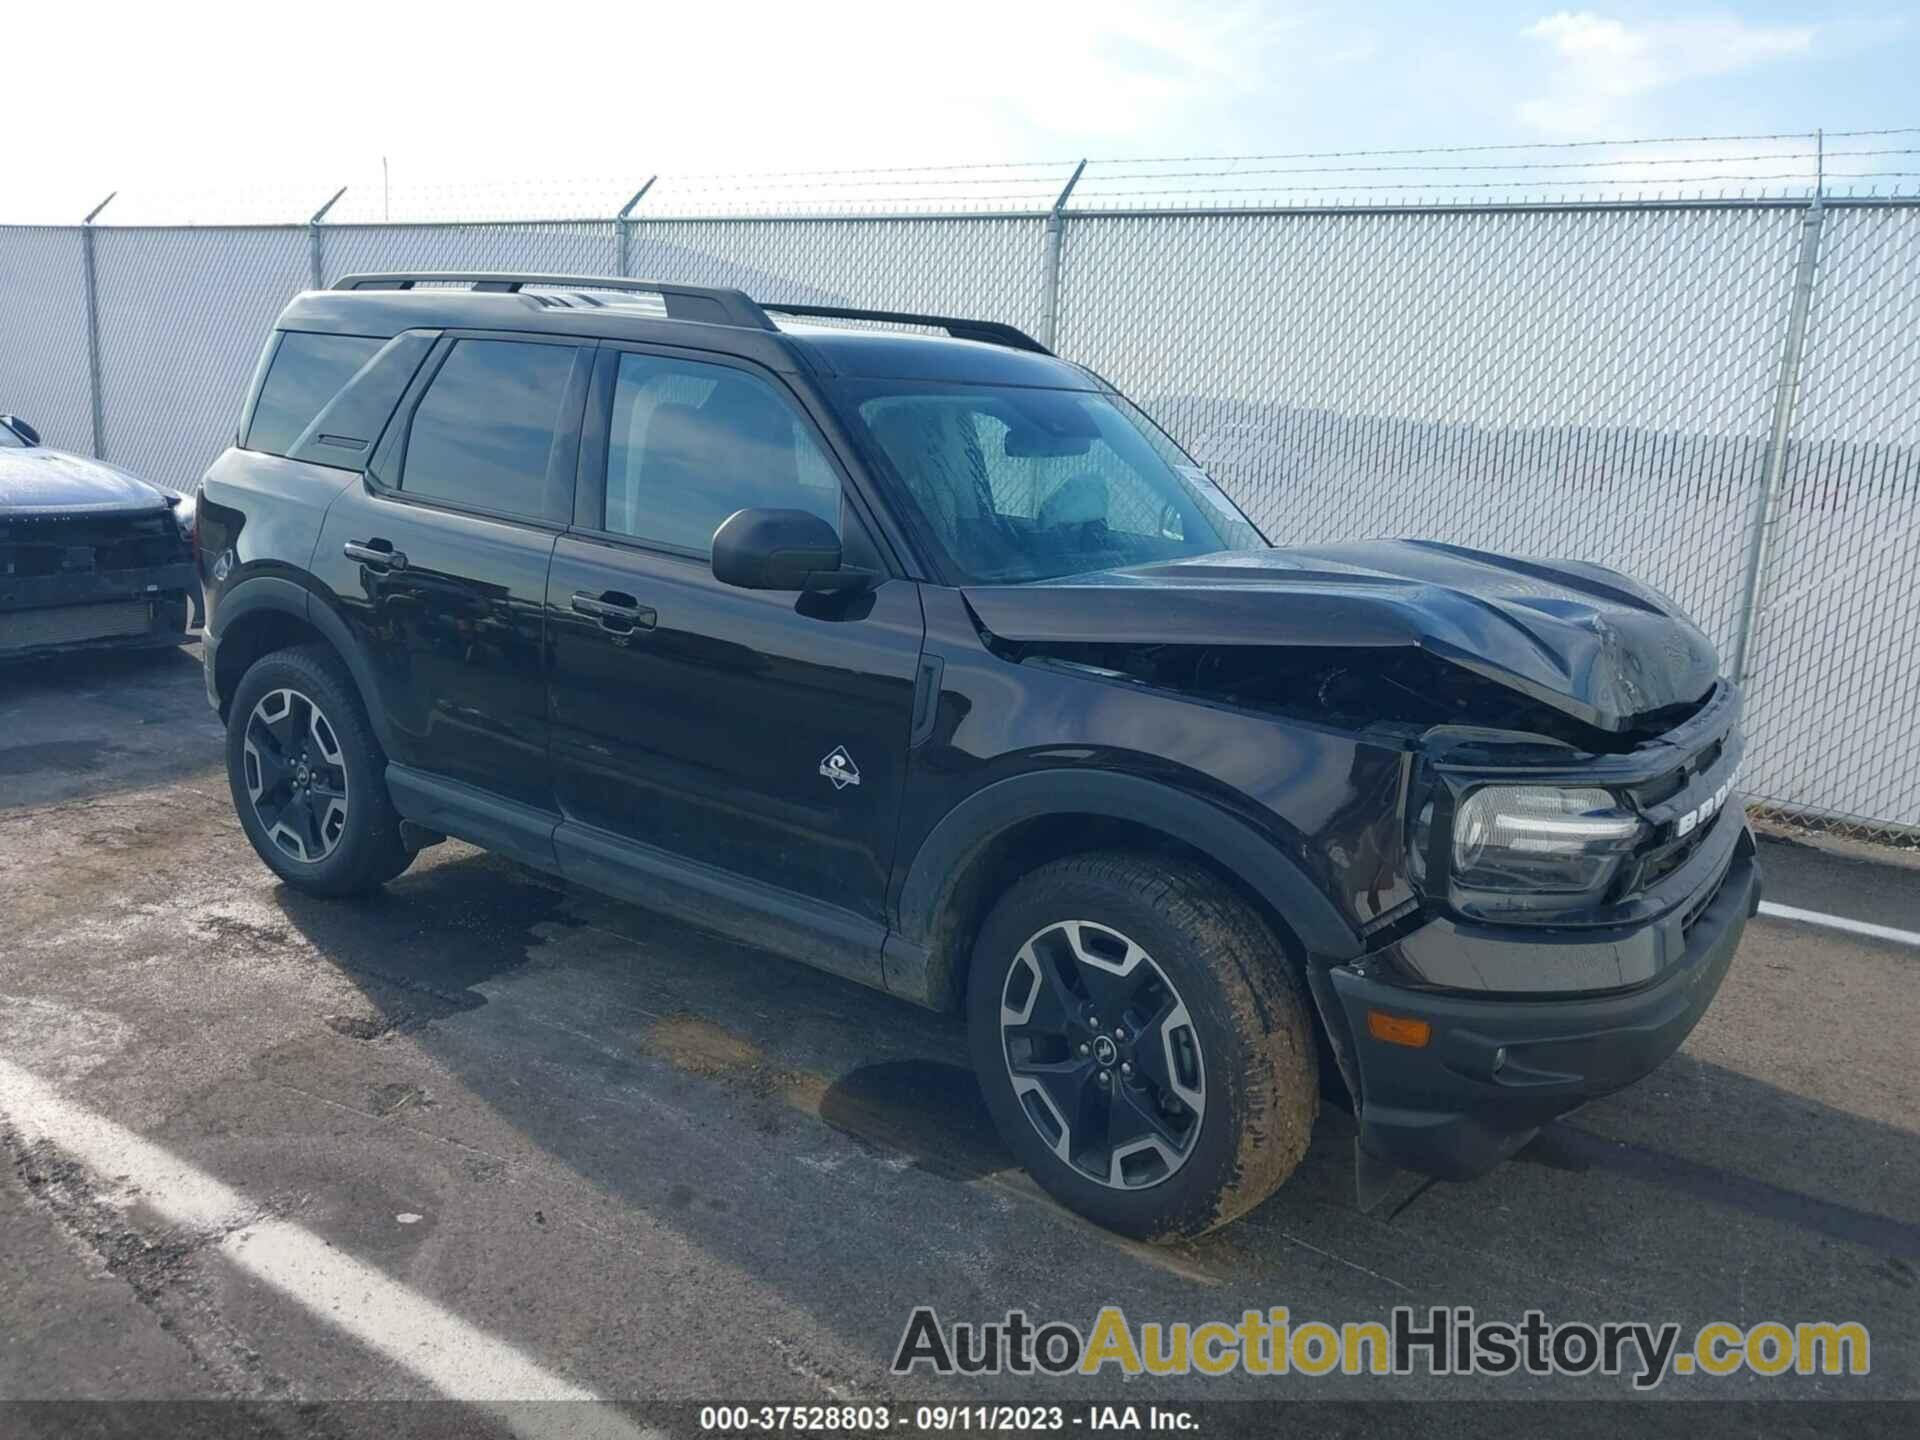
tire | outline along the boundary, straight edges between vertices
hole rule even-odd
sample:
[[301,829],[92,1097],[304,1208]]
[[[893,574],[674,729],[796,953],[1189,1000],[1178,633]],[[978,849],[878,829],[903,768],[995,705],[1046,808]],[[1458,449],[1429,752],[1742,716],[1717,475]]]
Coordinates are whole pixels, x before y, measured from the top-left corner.
[[1319,1101],[1318,1068],[1308,1000],[1279,939],[1257,913],[1210,873],[1194,865],[1123,853],[1097,853],[1054,861],[1023,878],[999,900],[978,934],[968,978],[969,1042],[976,1071],[1000,1134],[1032,1176],[1062,1204],[1110,1229],[1141,1240],[1172,1241],[1205,1233],[1254,1207],[1290,1176],[1307,1149]]
[[311,645],[271,652],[254,663],[241,679],[228,712],[227,766],[231,792],[241,823],[260,858],[288,885],[321,896],[343,896],[373,891],[405,870],[411,861],[384,778],[386,763],[350,676],[336,655],[325,646]]

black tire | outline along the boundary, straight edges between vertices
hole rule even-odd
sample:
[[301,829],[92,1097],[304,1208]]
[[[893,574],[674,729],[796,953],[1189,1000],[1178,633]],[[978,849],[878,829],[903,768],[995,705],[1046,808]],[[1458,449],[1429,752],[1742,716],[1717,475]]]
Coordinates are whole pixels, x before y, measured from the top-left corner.
[[[311,645],[275,651],[256,661],[241,678],[228,711],[227,767],[234,804],[248,837],[262,860],[289,885],[316,895],[343,896],[373,891],[405,870],[414,856],[402,842],[400,823],[385,783],[386,759],[377,742],[352,679],[338,657],[325,646]],[[253,734],[253,756],[249,756],[249,729],[263,700],[289,692],[322,717],[318,733],[330,738],[338,764],[326,764],[325,746],[313,744],[313,784],[325,788],[344,776],[340,822],[326,833],[308,828],[306,821],[316,807],[311,788],[304,797],[308,807],[282,823],[287,810],[270,803],[281,787],[264,790],[257,806],[253,789],[262,779],[260,753],[272,738]],[[300,830],[307,830],[315,859],[295,853]],[[294,710],[285,728],[313,733]],[[272,833],[262,810],[277,821]]]
[[[1000,899],[979,932],[968,979],[969,1041],[976,1072],[1001,1135],[1036,1180],[1063,1204],[1109,1229],[1139,1239],[1169,1241],[1196,1236],[1239,1216],[1270,1194],[1290,1175],[1307,1149],[1319,1101],[1318,1068],[1308,1000],[1278,937],[1255,911],[1206,870],[1190,864],[1123,853],[1098,853],[1058,860],[1027,875]],[[1144,1036],[1105,1016],[1097,1033],[1084,1020],[1104,1000],[1137,1020]],[[1081,1016],[1055,1042],[1050,1015],[1078,1003]],[[1052,964],[1064,983],[1029,1000],[1046,982],[1036,967]],[[1081,1135],[1063,1122],[1076,1094],[1081,1098]],[[1002,1030],[1003,1003],[1029,1023]],[[1070,1088],[1083,1069],[1100,1084],[1096,1091]],[[1154,1026],[1155,1013],[1181,1015],[1188,1024]],[[1133,980],[1107,973],[1107,965],[1131,965]],[[1120,1033],[1134,1049],[1104,1043]]]

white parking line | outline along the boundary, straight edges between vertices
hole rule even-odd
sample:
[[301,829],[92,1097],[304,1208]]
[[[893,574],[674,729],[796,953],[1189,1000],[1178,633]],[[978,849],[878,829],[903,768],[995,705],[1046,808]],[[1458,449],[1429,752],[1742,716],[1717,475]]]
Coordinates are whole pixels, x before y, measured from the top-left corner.
[[1764,901],[1758,906],[1761,914],[1775,918],[1809,924],[1920,948],[1920,933]]
[[54,1087],[5,1060],[0,1060],[0,1113],[27,1141],[45,1140],[95,1173],[105,1192],[128,1191],[176,1225],[203,1232],[225,1233],[218,1250],[241,1269],[279,1290],[334,1327],[416,1375],[449,1398],[484,1406],[507,1427],[531,1440],[639,1440],[659,1433],[638,1428],[610,1406],[593,1402],[558,1406],[523,1405],[528,1401],[597,1402],[595,1394],[547,1371],[504,1342],[457,1317],[292,1221],[261,1217],[261,1206],[160,1147],[59,1094]]

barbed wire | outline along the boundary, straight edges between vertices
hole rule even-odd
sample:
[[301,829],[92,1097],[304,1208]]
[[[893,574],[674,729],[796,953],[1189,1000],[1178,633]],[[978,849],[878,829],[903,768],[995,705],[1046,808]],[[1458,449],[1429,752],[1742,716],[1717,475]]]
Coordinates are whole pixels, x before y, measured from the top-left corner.
[[[1454,182],[1423,181],[1417,185],[1375,182],[1341,185],[1316,185],[1276,187],[1208,187],[1191,190],[1166,189],[1102,192],[1101,199],[1204,195],[1345,192],[1357,190],[1386,190],[1395,192],[1487,188],[1486,180]],[[1688,178],[1687,184],[1738,182],[1752,184],[1780,181],[1810,181],[1812,177],[1801,172],[1758,174],[1743,173],[1702,175]],[[1513,181],[1515,187],[1589,187],[1596,183],[1592,179],[1537,180]],[[1831,176],[1827,178],[1858,180],[1888,178],[1920,172],[1873,172],[1857,175]],[[864,197],[876,203],[885,203],[903,197]],[[1614,182],[1627,189],[1637,188],[1632,180]]]
[[[1476,190],[1504,203],[1523,203],[1526,192],[1595,191],[1599,200],[1632,198],[1655,186],[1677,198],[1725,198],[1725,187],[1876,185],[1916,178],[1915,170],[1874,168],[1920,154],[1920,145],[1840,144],[1920,135],[1917,126],[1823,132],[1819,130],[1228,154],[1167,155],[674,174],[387,183],[384,177],[355,176],[327,221],[335,224],[538,223],[607,221],[646,182],[645,202],[628,217],[634,220],[888,214],[1029,214],[1051,210],[1077,171],[1068,209],[1089,212],[1127,201],[1182,206],[1307,203],[1329,194],[1449,197]],[[326,195],[305,199],[284,184],[227,191],[124,191],[100,224],[175,223],[225,225],[300,223]],[[1660,153],[1680,145],[1725,148],[1690,154]]]
[[[1172,164],[1256,160],[1325,159],[1417,155],[1433,155],[1686,144],[1813,140],[1822,131],[1810,129],[1786,132],[1556,141],[1511,142],[1492,144],[1184,156],[1153,155],[1106,157],[1089,162],[1096,164]],[[945,172],[961,170],[1073,167],[1081,157],[1069,159],[778,171],[662,174],[661,179],[731,179],[800,178]],[[1823,132],[1831,138],[1857,138],[1920,133],[1920,127]]]
[[[1201,171],[1176,170],[1101,172],[1090,167],[1127,162],[1092,161],[1082,184],[1090,186],[1120,180],[1239,178],[1267,175],[1415,172],[1441,174],[1473,172],[1505,172],[1661,166],[1666,167],[1819,159],[1823,151],[1808,150],[1715,156],[1664,157],[1569,161],[1527,161],[1439,166],[1417,165],[1356,165],[1241,168]],[[878,185],[931,189],[961,186],[1017,186],[1058,188],[1058,178],[1022,177],[998,178],[932,176],[923,178],[904,178],[913,172],[883,172],[901,178],[849,183],[830,180],[795,180],[768,172],[768,178],[718,184],[687,184],[681,176],[661,175],[661,189],[690,194],[739,193],[756,190],[814,191],[832,189],[863,189]],[[1920,154],[1920,148],[1825,150],[1826,159]]]
[[1341,173],[1380,173],[1396,171],[1415,171],[1442,173],[1583,169],[1629,166],[1690,166],[1798,159],[1837,158],[1851,156],[1920,155],[1920,148],[1862,150],[1781,152],[1707,157],[1626,158],[1609,160],[1532,162],[1434,167],[1414,165],[1294,167],[1201,171],[1155,171],[1100,175],[1099,180],[1233,178],[1260,175]]
[[[1742,143],[1764,141],[1809,141],[1822,132],[1813,129],[1794,132],[1652,137],[1634,139],[1515,142],[1489,144],[1297,152],[1245,155],[1143,156],[1110,158],[1104,163],[1204,163],[1243,159],[1260,160],[1318,159],[1509,152],[1523,150],[1561,150],[1681,144]],[[1905,131],[1861,132],[1827,132],[1855,136],[1869,134],[1920,133],[1920,127]]]

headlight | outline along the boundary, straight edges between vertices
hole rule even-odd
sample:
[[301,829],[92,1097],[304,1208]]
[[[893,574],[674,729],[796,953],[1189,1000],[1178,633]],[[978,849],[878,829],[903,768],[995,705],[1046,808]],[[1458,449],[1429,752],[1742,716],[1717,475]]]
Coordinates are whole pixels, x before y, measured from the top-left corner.
[[1607,790],[1596,788],[1565,789],[1540,786],[1492,785],[1473,790],[1455,811],[1452,847],[1453,883],[1464,888],[1542,893],[1590,892],[1602,888],[1643,834],[1644,823]]
[[195,493],[190,492],[173,497],[172,509],[180,535],[184,539],[189,541],[193,538],[196,520],[197,501]]

